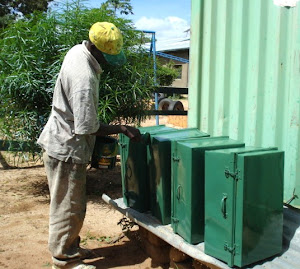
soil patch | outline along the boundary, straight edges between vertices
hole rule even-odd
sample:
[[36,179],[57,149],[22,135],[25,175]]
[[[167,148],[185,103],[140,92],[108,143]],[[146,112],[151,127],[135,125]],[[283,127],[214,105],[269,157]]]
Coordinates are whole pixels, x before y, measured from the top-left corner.
[[[0,238],[1,242],[0,251],[0,268],[22,269],[51,268],[51,257],[47,247],[48,235],[49,192],[44,167],[40,164],[35,164],[35,166],[4,170],[0,165],[0,227],[1,231]],[[140,241],[137,231],[138,227],[134,226],[130,231],[123,233],[121,225],[118,224],[124,216],[106,204],[100,197],[105,193],[113,198],[121,197],[122,189],[120,167],[119,161],[113,170],[104,170],[88,169],[87,184],[88,201],[86,218],[81,233],[81,246],[93,249],[100,256],[92,260],[86,260],[87,263],[92,264],[99,268],[130,268],[134,269],[166,268],[161,265],[152,263],[152,261],[141,248]]]

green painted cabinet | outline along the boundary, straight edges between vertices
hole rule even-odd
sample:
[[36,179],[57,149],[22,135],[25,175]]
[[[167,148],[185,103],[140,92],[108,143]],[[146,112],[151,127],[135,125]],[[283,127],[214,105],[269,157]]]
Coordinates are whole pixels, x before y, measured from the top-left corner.
[[157,126],[143,127],[139,128],[142,135],[142,141],[137,143],[138,142],[133,142],[126,136],[120,133],[119,145],[120,143],[121,170],[123,198],[125,205],[134,209],[138,211],[143,212],[150,210],[150,191],[148,173],[148,165],[149,161],[147,157],[147,148],[150,142],[150,137],[152,134],[161,133],[172,130],[177,130],[163,125],[159,125]]
[[284,153],[275,149],[243,148],[238,149],[233,149],[210,151],[206,152],[205,157],[205,253],[227,262],[229,266],[237,266],[242,267],[269,257],[281,252],[282,246],[283,214],[283,191]]
[[153,215],[165,225],[171,223],[171,143],[177,140],[181,139],[208,137],[209,135],[200,131],[196,128],[188,128],[186,129],[181,129],[171,132],[159,133],[152,136],[152,141],[148,154],[150,155],[149,160],[150,160],[149,167],[150,189],[151,196],[150,205],[151,211]]
[[172,210],[171,225],[175,233],[179,234],[182,237],[188,242],[194,244],[204,241],[204,178],[205,156],[205,151],[226,148],[244,147],[244,143],[224,137],[213,137],[211,138],[192,139],[180,141],[176,141],[172,145],[172,161],[171,165],[172,175],[172,183],[171,204]]

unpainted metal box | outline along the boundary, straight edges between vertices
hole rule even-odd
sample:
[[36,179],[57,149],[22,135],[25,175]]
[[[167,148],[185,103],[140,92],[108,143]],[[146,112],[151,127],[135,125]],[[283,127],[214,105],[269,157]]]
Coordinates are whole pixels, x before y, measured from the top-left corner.
[[227,262],[229,266],[237,266],[241,267],[253,263],[280,253],[282,249],[283,217],[283,192],[284,152],[276,150],[276,148],[265,149],[247,148],[220,150],[206,152],[205,163],[205,253]]
[[149,145],[150,140],[150,136],[157,133],[163,133],[170,130],[176,131],[176,129],[162,125],[157,126],[141,127],[139,129],[142,135],[142,142],[133,142],[126,136],[120,133],[119,145],[120,143],[121,170],[123,198],[125,205],[134,209],[140,212],[144,212],[150,210],[150,191],[148,173],[148,167],[147,148]]
[[244,143],[239,141],[233,140],[226,137],[212,137],[210,138],[192,139],[180,141],[175,141],[172,145],[172,164],[171,162],[172,177],[171,207],[172,207],[171,225],[175,233],[179,234],[182,237],[188,242],[194,244],[204,241],[204,178],[205,156],[205,151],[226,148],[244,147]]
[[184,129],[180,129],[175,132],[171,132],[159,133],[152,136],[152,140],[151,147],[148,148],[149,161],[149,170],[150,188],[151,198],[150,203],[151,213],[164,225],[171,223],[171,143],[178,140],[193,138],[209,137],[208,134],[200,131],[196,128],[188,128]]

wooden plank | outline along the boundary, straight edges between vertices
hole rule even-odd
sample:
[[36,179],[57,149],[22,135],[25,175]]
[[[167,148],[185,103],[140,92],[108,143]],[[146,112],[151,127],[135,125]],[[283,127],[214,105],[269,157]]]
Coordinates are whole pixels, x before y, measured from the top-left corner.
[[160,93],[175,94],[188,94],[188,88],[184,87],[186,88],[174,87],[166,87],[160,86],[162,87],[158,87],[154,89],[154,92]]
[[188,111],[184,110],[185,111],[173,110],[147,110],[149,111],[145,111],[147,115],[181,115],[186,116],[188,113]]
[[188,243],[182,238],[178,235],[174,233],[170,225],[163,225],[159,223],[159,221],[149,214],[139,212],[131,208],[126,207],[123,201],[123,198],[113,200],[105,194],[103,194],[102,198],[106,203],[111,205],[117,210],[124,215],[136,223],[140,226],[146,229],[171,245],[189,256],[206,264],[214,268],[218,268],[231,269],[226,264],[204,253],[204,243],[193,245]]

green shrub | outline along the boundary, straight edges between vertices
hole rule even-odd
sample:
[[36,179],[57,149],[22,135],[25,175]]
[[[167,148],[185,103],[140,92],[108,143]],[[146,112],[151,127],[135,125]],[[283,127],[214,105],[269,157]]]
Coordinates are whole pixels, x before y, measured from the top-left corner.
[[[141,40],[145,39],[140,32],[135,31],[131,20],[115,17],[104,4],[100,9],[88,9],[79,1],[61,6],[60,11],[44,13],[35,13],[10,25],[1,32],[0,43],[0,137],[11,140],[36,141],[50,113],[54,85],[65,54],[71,47],[87,39],[90,26],[97,21],[109,21],[115,23],[124,33],[124,48],[128,61],[123,67],[117,68],[108,66],[104,66],[104,72],[101,76],[99,99],[99,118],[102,122],[109,123],[122,120],[128,123],[133,123],[137,124],[146,117],[145,112],[150,106],[154,84],[154,77],[152,57],[143,49]],[[175,77],[170,76],[169,70],[162,71],[158,65],[159,79],[164,80],[164,84],[171,83]]]

